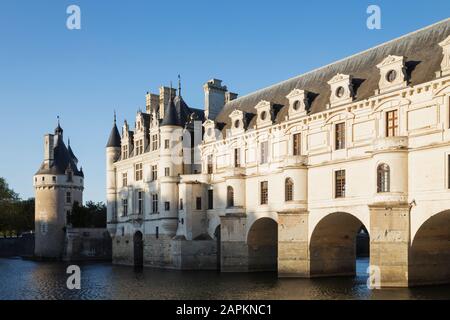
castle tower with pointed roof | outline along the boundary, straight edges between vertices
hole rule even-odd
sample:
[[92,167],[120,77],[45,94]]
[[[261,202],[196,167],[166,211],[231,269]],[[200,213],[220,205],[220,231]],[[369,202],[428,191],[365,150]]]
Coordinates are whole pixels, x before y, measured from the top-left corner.
[[84,187],[84,175],[82,169],[78,169],[78,161],[70,145],[66,146],[63,137],[63,131],[58,120],[58,124],[54,134],[46,134],[44,138],[44,159],[40,168],[34,176],[34,183],[36,204],[35,207],[35,256],[41,258],[49,258],[58,259],[62,257],[64,249],[64,244],[65,228],[68,222],[66,218],[70,215],[74,202],[82,203],[82,199]]

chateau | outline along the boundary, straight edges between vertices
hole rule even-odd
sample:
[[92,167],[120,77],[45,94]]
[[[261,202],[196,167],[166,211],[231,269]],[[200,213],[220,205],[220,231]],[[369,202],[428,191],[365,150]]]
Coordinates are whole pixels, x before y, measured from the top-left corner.
[[205,102],[204,111],[189,107],[182,97],[181,89],[162,87],[158,94],[147,93],[146,111],[138,112],[133,129],[126,121],[120,134],[115,122],[106,149],[108,227],[113,243],[113,259],[114,263],[182,269],[219,269],[223,272],[276,271],[280,277],[317,277],[355,274],[355,241],[358,231],[366,229],[370,237],[370,262],[372,275],[377,276],[381,286],[399,287],[450,282],[450,19],[438,23],[318,69],[239,98],[215,78],[204,85]]

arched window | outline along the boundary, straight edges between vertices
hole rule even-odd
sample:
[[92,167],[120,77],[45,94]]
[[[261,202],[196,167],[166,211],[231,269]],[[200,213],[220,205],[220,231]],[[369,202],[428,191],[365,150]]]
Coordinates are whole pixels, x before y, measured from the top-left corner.
[[294,185],[292,179],[288,178],[285,181],[285,201],[292,201],[293,199],[293,187]]
[[379,193],[386,192],[390,192],[390,169],[388,165],[386,164],[380,164],[377,168],[377,192]]
[[233,207],[234,205],[234,191],[232,187],[230,186],[228,186],[227,189],[227,207]]

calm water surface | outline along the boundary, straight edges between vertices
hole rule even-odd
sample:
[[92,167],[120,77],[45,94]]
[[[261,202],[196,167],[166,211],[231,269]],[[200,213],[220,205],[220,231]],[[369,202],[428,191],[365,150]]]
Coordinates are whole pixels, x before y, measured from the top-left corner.
[[28,261],[19,259],[0,259],[0,299],[144,299],[309,299],[450,299],[450,286],[439,286],[408,289],[392,289],[370,290],[366,287],[368,259],[360,259],[357,263],[357,276],[353,278],[291,279],[277,279],[276,274],[270,273],[240,274],[221,274],[214,271],[177,271],[153,269],[147,269],[137,272],[131,267],[114,266],[106,263],[81,264],[81,290],[68,290],[66,286],[66,264]]

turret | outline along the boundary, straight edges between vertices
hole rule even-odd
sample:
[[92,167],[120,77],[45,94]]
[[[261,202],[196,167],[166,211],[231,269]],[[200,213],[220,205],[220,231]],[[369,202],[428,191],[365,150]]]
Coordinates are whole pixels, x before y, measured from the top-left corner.
[[44,159],[40,168],[34,177],[35,199],[36,199],[35,210],[35,256],[42,258],[61,259],[63,254],[65,233],[65,228],[68,224],[67,218],[70,217],[71,212],[74,202],[82,204],[82,200],[84,185],[84,175],[82,171],[77,169],[77,160],[71,149],[66,147],[63,140],[63,131],[58,120],[58,124],[54,135],[50,134],[45,135],[44,142]]
[[116,171],[114,167],[114,163],[120,158],[121,150],[121,139],[116,123],[116,116],[114,113],[114,120],[112,129],[106,147],[106,165],[107,177],[106,181],[107,193],[107,224],[109,233],[112,237],[115,235],[116,227],[117,213],[116,178]]

